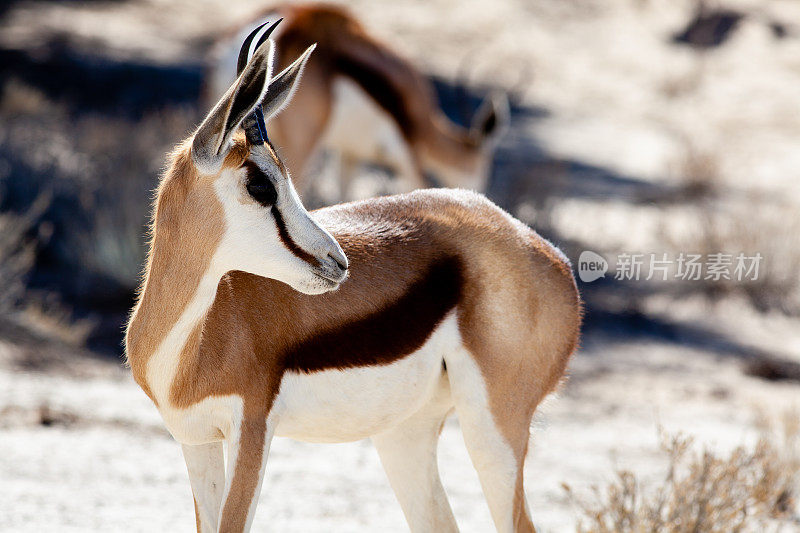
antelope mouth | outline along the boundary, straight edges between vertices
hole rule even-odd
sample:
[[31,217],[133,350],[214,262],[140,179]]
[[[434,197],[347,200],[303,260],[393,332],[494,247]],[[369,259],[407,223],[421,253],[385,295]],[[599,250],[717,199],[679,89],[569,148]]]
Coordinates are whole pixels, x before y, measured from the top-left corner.
[[324,286],[327,291],[332,291],[336,290],[340,287],[341,283],[330,279],[330,278],[317,274],[316,277],[320,282],[322,286]]
[[319,278],[323,280],[332,286],[336,287],[343,282],[348,276],[348,270],[336,261],[329,258],[329,260],[321,261],[318,267],[314,269],[314,274]]

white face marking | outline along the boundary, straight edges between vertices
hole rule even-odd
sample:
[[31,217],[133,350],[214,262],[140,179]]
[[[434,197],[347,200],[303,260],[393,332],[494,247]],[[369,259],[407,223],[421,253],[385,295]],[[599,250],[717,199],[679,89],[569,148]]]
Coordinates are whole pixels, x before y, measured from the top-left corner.
[[278,223],[270,207],[261,205],[248,195],[246,188],[247,173],[244,169],[224,170],[214,183],[215,190],[225,212],[226,228],[222,241],[212,263],[212,267],[221,274],[234,270],[240,270],[287,283],[296,290],[308,294],[317,294],[336,289],[344,278],[344,273],[337,265],[337,261],[347,263],[344,254],[336,240],[323,228],[317,224],[303,206],[289,179],[281,174],[277,166],[266,158],[258,158],[258,163],[275,187],[278,197],[275,207],[279,212],[291,240],[310,257],[303,259],[291,250],[280,237]]

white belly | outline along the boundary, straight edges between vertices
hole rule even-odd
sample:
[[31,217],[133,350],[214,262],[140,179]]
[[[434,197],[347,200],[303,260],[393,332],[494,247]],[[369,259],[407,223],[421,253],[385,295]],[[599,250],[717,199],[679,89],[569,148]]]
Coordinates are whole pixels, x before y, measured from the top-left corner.
[[269,417],[277,422],[276,435],[312,442],[342,442],[358,440],[390,428],[418,410],[431,399],[439,383],[444,355],[461,345],[455,313],[451,313],[439,326],[420,349],[407,357],[388,365],[316,372],[309,374],[290,372],[283,376],[280,392]]
[[386,112],[359,86],[349,78],[337,77],[333,85],[333,106],[329,123],[321,143],[322,147],[336,150],[342,153],[363,161],[370,161],[393,166],[402,166],[410,157],[409,148],[397,124],[391,116]]

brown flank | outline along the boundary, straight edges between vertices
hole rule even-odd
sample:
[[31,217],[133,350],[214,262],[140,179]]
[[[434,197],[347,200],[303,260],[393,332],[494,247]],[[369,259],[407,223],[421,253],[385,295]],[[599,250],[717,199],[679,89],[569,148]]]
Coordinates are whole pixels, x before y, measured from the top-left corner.
[[432,263],[419,279],[409,285],[398,300],[386,303],[370,315],[351,320],[336,327],[331,327],[293,345],[285,352],[283,365],[286,370],[301,371],[306,373],[334,368],[338,369],[391,363],[421,348],[432,332],[446,315],[458,302],[461,290],[460,261],[454,258],[443,258]]

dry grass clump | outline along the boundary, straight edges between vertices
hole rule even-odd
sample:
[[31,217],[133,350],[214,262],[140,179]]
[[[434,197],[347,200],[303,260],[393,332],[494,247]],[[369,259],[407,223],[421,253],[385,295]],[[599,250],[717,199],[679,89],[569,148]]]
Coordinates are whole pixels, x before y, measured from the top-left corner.
[[41,223],[40,218],[49,205],[51,196],[46,193],[40,195],[24,213],[18,214],[7,212],[0,212],[0,317],[10,319],[50,338],[58,339],[72,345],[78,346],[83,345],[93,326],[90,320],[72,320],[68,311],[58,300],[55,294],[40,292],[33,294],[25,290],[27,279],[33,268],[36,257],[36,247],[49,239],[50,225],[46,223]]
[[46,196],[40,196],[24,214],[0,213],[0,314],[7,314],[18,306],[24,294],[26,278],[32,267],[35,259],[35,249],[36,239],[30,236],[31,229],[49,201]]
[[683,194],[686,200],[693,201],[701,200],[718,192],[721,174],[719,156],[712,151],[702,149],[690,142],[686,142],[685,149],[681,159],[676,162],[674,172],[681,176],[682,182]]
[[153,189],[163,164],[165,151],[184,135],[194,119],[194,110],[183,105],[151,110],[138,118],[89,111],[80,113],[72,112],[67,104],[51,101],[36,89],[12,78],[3,85],[0,97],[0,114],[4,119],[0,133],[0,155],[9,161],[7,175],[0,175],[0,192],[6,192],[5,209],[19,212],[29,205],[37,191],[50,191],[52,200],[43,218],[53,225],[57,236],[48,251],[66,266],[71,267],[86,286],[92,285],[92,276],[102,276],[132,290],[136,285],[143,258],[142,236]]
[[673,242],[677,249],[700,253],[705,257],[719,253],[730,254],[734,257],[741,252],[750,257],[760,254],[762,258],[759,265],[757,277],[740,280],[731,275],[731,279],[704,280],[699,283],[690,281],[685,283],[692,284],[711,298],[717,298],[732,294],[742,295],[759,311],[777,310],[790,315],[800,315],[800,276],[796,275],[800,267],[800,250],[797,246],[797,236],[800,226],[790,208],[776,205],[768,199],[751,193],[749,198],[725,204],[709,202],[698,212],[698,222],[691,232],[686,232],[680,242]]
[[627,470],[618,471],[615,479],[602,489],[595,487],[593,499],[579,497],[566,483],[563,487],[582,515],[576,531],[588,533],[676,533],[680,532],[719,533],[777,530],[782,525],[800,522],[796,509],[800,471],[800,418],[795,413],[785,419],[780,432],[765,432],[754,448],[738,447],[728,455],[720,455],[708,449],[697,451],[693,439],[679,435],[663,438],[662,449],[668,461],[667,471],[659,487],[653,489],[642,482],[635,473]]
[[[705,262],[716,254],[724,254],[730,262],[727,275],[719,279],[708,277],[705,268],[701,279],[682,281],[677,294],[699,293],[712,299],[733,295],[743,296],[759,311],[777,310],[790,315],[800,315],[800,250],[797,246],[797,234],[800,230],[800,224],[792,210],[793,206],[772,195],[753,190],[725,190],[719,153],[701,147],[685,138],[683,151],[672,167],[672,172],[681,182],[680,192],[681,204],[691,218],[690,223],[675,224],[672,219],[665,220],[661,232],[664,243],[675,253],[700,254]],[[737,279],[735,275],[736,258],[741,252],[748,258],[761,254],[757,273]]]

